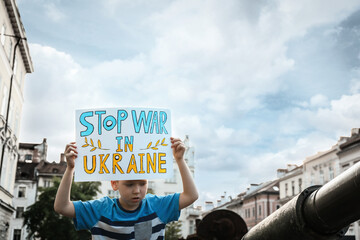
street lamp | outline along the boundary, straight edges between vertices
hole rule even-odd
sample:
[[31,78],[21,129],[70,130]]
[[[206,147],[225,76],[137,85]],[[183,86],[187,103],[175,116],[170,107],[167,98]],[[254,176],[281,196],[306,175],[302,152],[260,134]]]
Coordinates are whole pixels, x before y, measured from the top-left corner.
[[[10,107],[10,103],[12,94],[12,90],[13,80],[15,73],[14,73],[16,53],[16,50],[21,40],[27,40],[26,38],[14,35],[2,34],[5,36],[14,38],[17,40],[13,51],[12,70],[10,81],[9,97],[8,98],[7,104],[7,108],[5,120],[4,132],[5,140],[2,147],[1,157],[0,166],[0,176],[2,172],[2,167],[3,165],[5,148],[8,140],[11,138],[7,139],[6,136],[8,129],[8,124]],[[0,187],[2,183],[1,182],[1,177],[0,180]]]

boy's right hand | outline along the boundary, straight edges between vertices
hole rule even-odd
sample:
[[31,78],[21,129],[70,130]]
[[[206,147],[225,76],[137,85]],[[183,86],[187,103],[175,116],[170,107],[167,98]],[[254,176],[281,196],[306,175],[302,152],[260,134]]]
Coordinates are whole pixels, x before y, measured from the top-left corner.
[[70,142],[72,143],[67,144],[65,149],[64,154],[66,158],[67,163],[67,167],[73,169],[75,166],[75,160],[77,157],[78,152],[77,151],[77,147],[75,142]]

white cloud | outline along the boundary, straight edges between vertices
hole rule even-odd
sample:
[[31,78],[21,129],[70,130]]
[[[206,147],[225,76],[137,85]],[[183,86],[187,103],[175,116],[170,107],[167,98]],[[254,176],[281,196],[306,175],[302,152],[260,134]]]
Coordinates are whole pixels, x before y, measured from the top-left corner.
[[216,135],[218,138],[218,139],[222,141],[225,140],[229,139],[233,133],[234,131],[235,130],[231,128],[227,128],[222,125],[221,127],[215,130]]
[[291,111],[284,114],[281,118],[281,122],[284,126],[284,129],[292,129],[293,134],[296,134],[307,129],[316,129],[316,131],[322,132],[334,136],[347,135],[351,128],[359,126],[360,122],[360,94],[355,94],[353,95],[343,95],[340,99],[332,100],[328,107],[317,108],[312,110],[310,109],[305,109],[295,108]]
[[[283,167],[291,161],[299,163],[307,156],[334,144],[337,136],[347,134],[351,128],[359,125],[360,110],[360,99],[358,83],[355,77],[352,86],[354,95],[346,95],[336,100],[329,100],[325,92],[314,96],[299,108],[291,109],[271,117],[268,111],[257,113],[265,108],[262,99],[269,94],[275,94],[289,86],[292,79],[280,78],[297,67],[295,60],[288,57],[288,42],[299,36],[303,36],[310,28],[339,21],[356,9],[357,1],[330,2],[326,1],[275,1],[271,2],[239,1],[195,1],[185,0],[180,1],[160,1],[162,6],[154,10],[154,6],[142,16],[125,28],[135,32],[146,28],[149,39],[143,39],[144,44],[150,44],[149,51],[136,53],[125,59],[112,54],[112,61],[100,61],[96,66],[86,67],[75,61],[70,52],[63,52],[51,47],[38,44],[30,44],[35,71],[27,80],[21,141],[40,142],[43,137],[47,137],[49,144],[49,161],[57,160],[66,143],[74,139],[74,110],[78,108],[137,106],[166,107],[172,110],[173,134],[180,137],[189,134],[195,148],[199,175],[213,178],[199,180],[217,189],[224,188],[223,182],[237,180],[242,187],[251,178],[260,180],[276,174],[276,167]],[[109,1],[115,18],[118,8],[136,10],[142,1]],[[55,9],[54,20],[64,17]],[[117,39],[114,43],[114,48],[123,42]],[[239,178],[242,173],[250,178]],[[127,8],[121,4],[130,4]]]
[[65,19],[66,17],[66,15],[57,7],[56,7],[54,3],[52,3],[46,2],[44,6],[44,11],[47,17],[53,21],[55,22],[59,22]]
[[329,102],[327,97],[321,94],[318,94],[314,96],[310,99],[310,106],[313,107],[323,107],[328,106]]

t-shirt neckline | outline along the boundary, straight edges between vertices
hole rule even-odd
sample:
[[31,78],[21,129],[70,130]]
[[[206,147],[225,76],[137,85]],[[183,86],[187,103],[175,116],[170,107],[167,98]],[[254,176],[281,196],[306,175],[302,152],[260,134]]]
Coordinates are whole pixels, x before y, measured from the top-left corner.
[[117,201],[116,201],[119,208],[123,211],[129,213],[134,213],[138,211],[141,207],[142,203],[142,201],[140,201],[139,205],[136,209],[132,210],[128,210],[123,207],[120,203],[120,199],[118,198],[117,197]]

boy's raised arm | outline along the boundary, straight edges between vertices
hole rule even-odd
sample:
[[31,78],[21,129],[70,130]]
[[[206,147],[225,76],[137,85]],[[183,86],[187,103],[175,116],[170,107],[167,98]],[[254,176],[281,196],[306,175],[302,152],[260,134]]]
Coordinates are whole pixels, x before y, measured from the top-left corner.
[[75,218],[75,209],[73,204],[70,200],[70,195],[71,187],[74,171],[75,164],[75,160],[77,157],[77,148],[74,142],[67,145],[64,152],[67,162],[67,167],[60,183],[56,196],[54,204],[54,210],[58,213],[64,216]]
[[179,204],[179,209],[182,209],[190,205],[198,199],[198,194],[193,178],[189,169],[184,159],[185,146],[183,142],[178,138],[171,138],[171,142],[172,144],[171,146],[173,150],[173,154],[178,166],[182,180],[183,186],[183,191],[180,195]]

